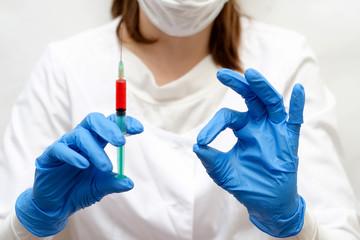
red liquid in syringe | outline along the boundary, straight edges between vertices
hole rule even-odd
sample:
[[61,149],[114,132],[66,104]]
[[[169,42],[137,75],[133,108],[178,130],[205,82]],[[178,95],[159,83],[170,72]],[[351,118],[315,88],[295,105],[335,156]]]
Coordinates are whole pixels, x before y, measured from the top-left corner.
[[126,110],[126,80],[124,79],[120,79],[116,81],[116,110]]

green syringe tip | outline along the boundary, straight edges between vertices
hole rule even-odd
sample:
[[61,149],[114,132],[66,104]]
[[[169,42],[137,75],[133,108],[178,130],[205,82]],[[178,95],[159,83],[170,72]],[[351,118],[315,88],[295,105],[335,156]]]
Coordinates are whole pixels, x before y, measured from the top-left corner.
[[118,67],[119,74],[119,78],[122,79],[124,78],[124,68],[123,61],[120,61],[119,64],[119,69]]

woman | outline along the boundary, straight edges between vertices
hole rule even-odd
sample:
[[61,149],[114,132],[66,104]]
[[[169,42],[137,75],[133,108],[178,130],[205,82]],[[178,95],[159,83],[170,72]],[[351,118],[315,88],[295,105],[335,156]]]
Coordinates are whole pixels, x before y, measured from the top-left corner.
[[[1,198],[1,215],[5,219],[1,226],[0,235],[5,239],[34,239],[54,236],[66,227],[72,239],[269,239],[269,235],[281,238],[288,237],[296,239],[359,239],[358,222],[355,209],[355,198],[339,162],[332,98],[319,80],[314,57],[303,39],[296,34],[240,18],[234,1],[179,1],[173,0],[139,1],[114,1],[112,10],[114,17],[121,16],[122,29],[117,18],[106,26],[51,45],[33,75],[31,81],[15,106],[11,124],[5,136],[2,182],[7,183],[6,196]],[[126,175],[132,179],[116,179],[112,170],[116,154],[113,146],[101,150],[109,143],[117,147],[125,144],[125,139],[114,121],[114,80],[119,53],[120,28],[123,32],[123,50],[128,88],[128,110],[127,133],[140,135],[126,138]],[[301,131],[299,159],[297,153],[300,126],[302,122],[304,102],[304,88],[294,83],[300,83],[306,88],[307,102],[304,114],[305,122]],[[272,86],[255,70],[247,70],[244,77],[230,70],[218,70],[223,67],[241,72],[250,67],[256,68],[268,78]],[[291,100],[288,119],[284,108],[281,94],[286,105]],[[34,184],[31,168],[35,159],[36,170]],[[233,130],[219,135],[226,127]],[[16,198],[15,211],[10,212]]]

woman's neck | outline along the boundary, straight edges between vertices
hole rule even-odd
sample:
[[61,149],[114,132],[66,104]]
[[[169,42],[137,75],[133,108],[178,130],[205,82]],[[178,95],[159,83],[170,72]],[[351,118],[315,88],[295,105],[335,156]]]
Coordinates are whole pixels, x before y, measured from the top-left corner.
[[139,43],[132,40],[127,33],[125,28],[123,28],[124,34],[124,40],[123,44],[131,51],[139,57],[154,75],[157,85],[161,86],[169,83],[179,78],[189,71],[197,64],[209,54],[209,42],[212,24],[197,34],[187,37],[173,37],[165,34],[152,24],[140,8],[140,30],[144,37],[150,39],[156,39],[156,42],[149,44]]

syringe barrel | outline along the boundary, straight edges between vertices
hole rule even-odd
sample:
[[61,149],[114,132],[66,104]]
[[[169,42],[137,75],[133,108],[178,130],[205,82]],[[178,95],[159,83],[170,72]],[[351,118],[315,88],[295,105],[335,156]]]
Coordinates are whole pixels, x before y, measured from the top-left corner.
[[126,111],[126,80],[122,79],[120,79],[116,81],[116,110],[121,109],[125,109]]

